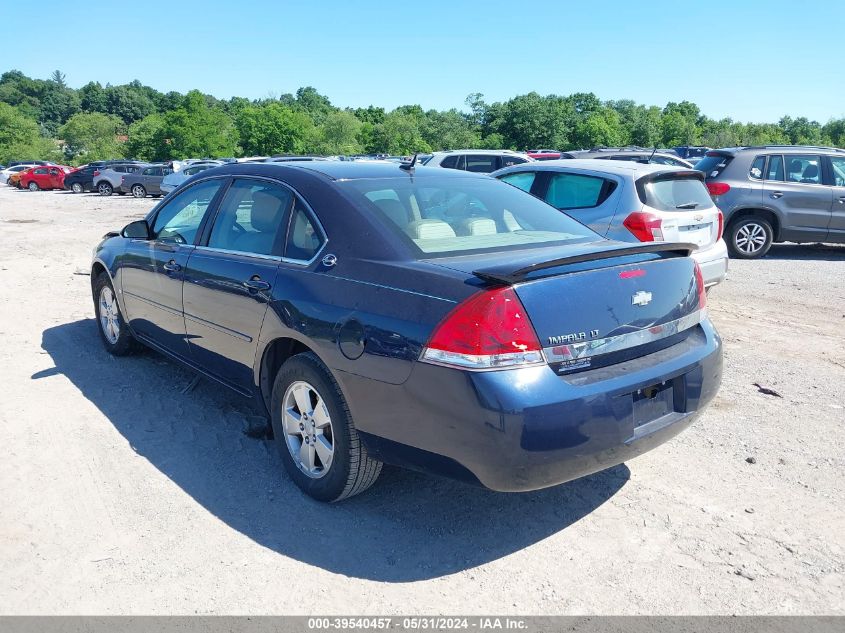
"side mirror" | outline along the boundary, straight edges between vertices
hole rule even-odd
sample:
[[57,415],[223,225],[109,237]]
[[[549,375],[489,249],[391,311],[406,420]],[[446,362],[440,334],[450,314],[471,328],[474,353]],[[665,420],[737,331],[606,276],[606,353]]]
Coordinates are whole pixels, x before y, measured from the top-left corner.
[[130,223],[123,228],[120,234],[125,238],[146,240],[150,239],[150,228],[146,220],[139,220]]

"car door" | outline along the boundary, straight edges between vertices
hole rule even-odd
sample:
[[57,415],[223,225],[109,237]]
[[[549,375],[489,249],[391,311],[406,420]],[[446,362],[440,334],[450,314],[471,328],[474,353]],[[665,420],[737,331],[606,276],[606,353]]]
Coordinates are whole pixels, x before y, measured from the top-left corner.
[[244,392],[249,392],[253,384],[253,367],[261,328],[281,259],[286,224],[294,198],[293,192],[279,183],[248,178],[239,178],[234,180],[224,195],[213,220],[206,229],[207,236],[195,250],[188,261],[183,292],[185,323],[192,359],[205,370]]
[[845,243],[845,155],[838,155],[825,157],[826,181],[832,188],[832,197],[831,214],[826,241],[841,243]]
[[128,242],[121,269],[121,284],[127,320],[134,332],[143,338],[174,354],[187,359],[189,355],[183,311],[182,288],[186,265],[198,239],[204,218],[215,201],[225,181],[220,178],[197,183],[158,208],[152,221],[151,236],[148,240],[134,239]]
[[833,201],[832,187],[825,185],[822,180],[821,155],[778,154],[769,156],[763,188],[763,204],[775,211],[781,219],[782,225],[779,238],[785,241],[822,241],[826,238],[831,216],[831,208]]
[[33,181],[42,189],[48,188],[49,174],[48,168],[44,167],[39,167],[33,171],[31,178],[32,182]]
[[60,168],[50,167],[49,170],[48,184],[47,188],[62,188],[63,182],[64,172]]

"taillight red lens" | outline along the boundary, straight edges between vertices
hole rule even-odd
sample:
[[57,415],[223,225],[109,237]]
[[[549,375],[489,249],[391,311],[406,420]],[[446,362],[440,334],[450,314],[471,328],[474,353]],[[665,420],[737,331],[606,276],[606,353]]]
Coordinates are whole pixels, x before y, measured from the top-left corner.
[[704,309],[706,306],[706,290],[702,272],[699,264],[695,261],[695,277],[697,286],[699,309]]
[[716,238],[717,242],[723,235],[724,223],[724,217],[722,212],[718,209],[718,229]]
[[101,174],[99,170],[95,170],[93,173],[94,178],[95,177]]
[[662,220],[656,216],[650,213],[637,211],[628,215],[623,224],[638,240],[644,242],[663,241],[662,224]]
[[717,196],[722,195],[728,192],[731,188],[728,183],[718,182],[707,182],[706,185],[709,192],[711,196]]
[[543,363],[540,343],[521,302],[512,287],[504,287],[479,292],[458,305],[436,328],[421,357],[425,361],[471,369],[494,369]]

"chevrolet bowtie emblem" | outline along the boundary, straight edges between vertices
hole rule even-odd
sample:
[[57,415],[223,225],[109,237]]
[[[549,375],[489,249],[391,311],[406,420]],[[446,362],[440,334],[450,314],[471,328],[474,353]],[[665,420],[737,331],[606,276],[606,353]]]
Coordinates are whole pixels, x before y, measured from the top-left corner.
[[652,298],[652,293],[644,291],[639,291],[632,296],[632,305],[644,306],[651,302]]

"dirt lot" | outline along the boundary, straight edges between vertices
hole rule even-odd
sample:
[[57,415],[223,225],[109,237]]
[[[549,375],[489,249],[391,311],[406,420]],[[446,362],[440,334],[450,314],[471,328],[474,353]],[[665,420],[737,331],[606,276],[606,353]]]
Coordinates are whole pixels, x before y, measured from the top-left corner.
[[[396,469],[387,470],[372,491],[342,504],[327,506],[306,499],[284,476],[273,445],[244,435],[252,410],[245,400],[205,381],[185,392],[193,374],[151,352],[123,360],[108,357],[97,338],[87,275],[91,250],[102,234],[144,214],[155,201],[12,190],[0,184],[0,445],[0,614],[384,613],[845,614],[845,247],[777,246],[764,262],[732,262],[730,279],[710,294],[710,309],[725,342],[726,377],[719,397],[700,422],[672,442],[625,465],[557,488],[523,495],[498,494]],[[754,382],[782,393],[782,398],[759,393]]]

